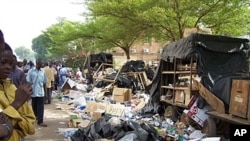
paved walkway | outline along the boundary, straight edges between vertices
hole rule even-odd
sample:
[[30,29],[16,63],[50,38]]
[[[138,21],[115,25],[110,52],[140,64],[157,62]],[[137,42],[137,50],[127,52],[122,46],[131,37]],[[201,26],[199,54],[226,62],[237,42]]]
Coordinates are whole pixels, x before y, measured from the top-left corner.
[[25,137],[24,141],[67,141],[70,139],[65,138],[63,133],[58,132],[58,129],[61,128],[66,128],[68,123],[70,119],[69,115],[70,111],[64,110],[57,110],[55,104],[60,103],[62,102],[58,99],[53,99],[52,102],[52,104],[46,104],[45,107],[44,123],[48,124],[48,127],[41,127],[37,125],[36,126],[36,133],[33,135],[32,135]]

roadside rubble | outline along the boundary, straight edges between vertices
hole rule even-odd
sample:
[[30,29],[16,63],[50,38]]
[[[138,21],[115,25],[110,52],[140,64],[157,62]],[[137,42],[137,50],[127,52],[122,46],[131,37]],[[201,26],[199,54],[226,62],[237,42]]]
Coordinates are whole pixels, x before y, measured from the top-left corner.
[[[58,104],[56,108],[59,110],[70,109],[73,113],[69,115],[70,119],[67,125],[67,129],[64,133],[65,138],[69,138],[73,141],[89,140],[90,141],[96,140],[117,141],[129,141],[133,140],[144,141],[162,141],[173,140],[184,141],[188,140],[193,141],[204,140],[219,141],[220,137],[206,138],[205,135],[201,131],[192,126],[179,120],[181,119],[174,120],[154,112],[149,113],[142,110],[149,104],[151,99],[147,91],[147,87],[150,86],[151,82],[148,78],[142,62],[139,61],[126,64],[119,70],[114,70],[110,68],[101,69],[97,70],[93,76],[95,80],[94,84],[87,84],[87,79],[80,82],[68,78],[61,88],[61,92],[53,92],[52,97],[61,99],[62,104]],[[181,111],[190,116],[192,109]],[[191,118],[193,117],[191,113]]]

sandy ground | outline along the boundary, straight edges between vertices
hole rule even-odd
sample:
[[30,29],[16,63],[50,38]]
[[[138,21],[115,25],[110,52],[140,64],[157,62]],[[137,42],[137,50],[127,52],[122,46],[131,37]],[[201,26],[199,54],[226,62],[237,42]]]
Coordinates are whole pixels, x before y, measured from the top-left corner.
[[68,110],[60,110],[56,109],[56,104],[61,103],[63,103],[58,99],[53,99],[52,103],[50,104],[46,104],[45,106],[44,123],[45,123],[49,126],[47,127],[41,127],[37,125],[35,125],[36,127],[36,132],[34,135],[30,135],[26,137],[25,137],[24,141],[69,141],[69,139],[65,138],[63,132],[59,132],[62,131],[58,129],[66,129],[67,127],[68,121],[69,123],[70,117],[69,118],[70,111]]

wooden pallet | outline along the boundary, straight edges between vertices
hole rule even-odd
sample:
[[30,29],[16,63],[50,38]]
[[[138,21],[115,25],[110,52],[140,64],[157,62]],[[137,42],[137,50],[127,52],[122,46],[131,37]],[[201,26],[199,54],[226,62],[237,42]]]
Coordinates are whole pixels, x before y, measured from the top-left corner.
[[113,69],[113,65],[112,64],[102,63],[94,74],[93,77],[96,81],[99,80],[100,81],[104,81],[112,83],[115,83],[118,76],[120,72],[120,68],[116,75],[114,79],[113,80],[109,79],[106,79],[102,77],[99,77],[97,76],[98,72],[103,71],[104,71],[106,65],[107,66],[112,67]]

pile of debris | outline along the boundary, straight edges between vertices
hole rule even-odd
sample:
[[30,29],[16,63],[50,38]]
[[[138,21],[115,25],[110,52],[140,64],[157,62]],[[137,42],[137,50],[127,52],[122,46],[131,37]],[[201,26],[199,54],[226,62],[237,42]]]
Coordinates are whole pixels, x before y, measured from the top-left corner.
[[107,67],[103,63],[93,75],[94,80],[95,80],[93,84],[86,84],[87,81],[77,82],[68,78],[62,86],[61,89],[62,93],[58,94],[54,94],[54,97],[60,98],[64,104],[57,105],[57,109],[71,109],[72,111],[68,125],[69,128],[74,128],[74,130],[65,132],[65,137],[70,137],[72,141],[92,140],[101,140],[99,139],[126,141],[130,140],[147,141],[164,141],[168,138],[174,139],[182,141],[187,140],[195,140],[204,138],[205,134],[191,126],[184,123],[179,120],[173,120],[170,118],[162,117],[160,113],[154,112],[143,112],[143,109],[149,104],[151,99],[148,92],[148,88],[151,84],[151,81],[149,80],[145,71],[145,67],[142,61],[136,61],[129,64],[125,64],[123,68],[119,70],[115,70],[111,67]]

